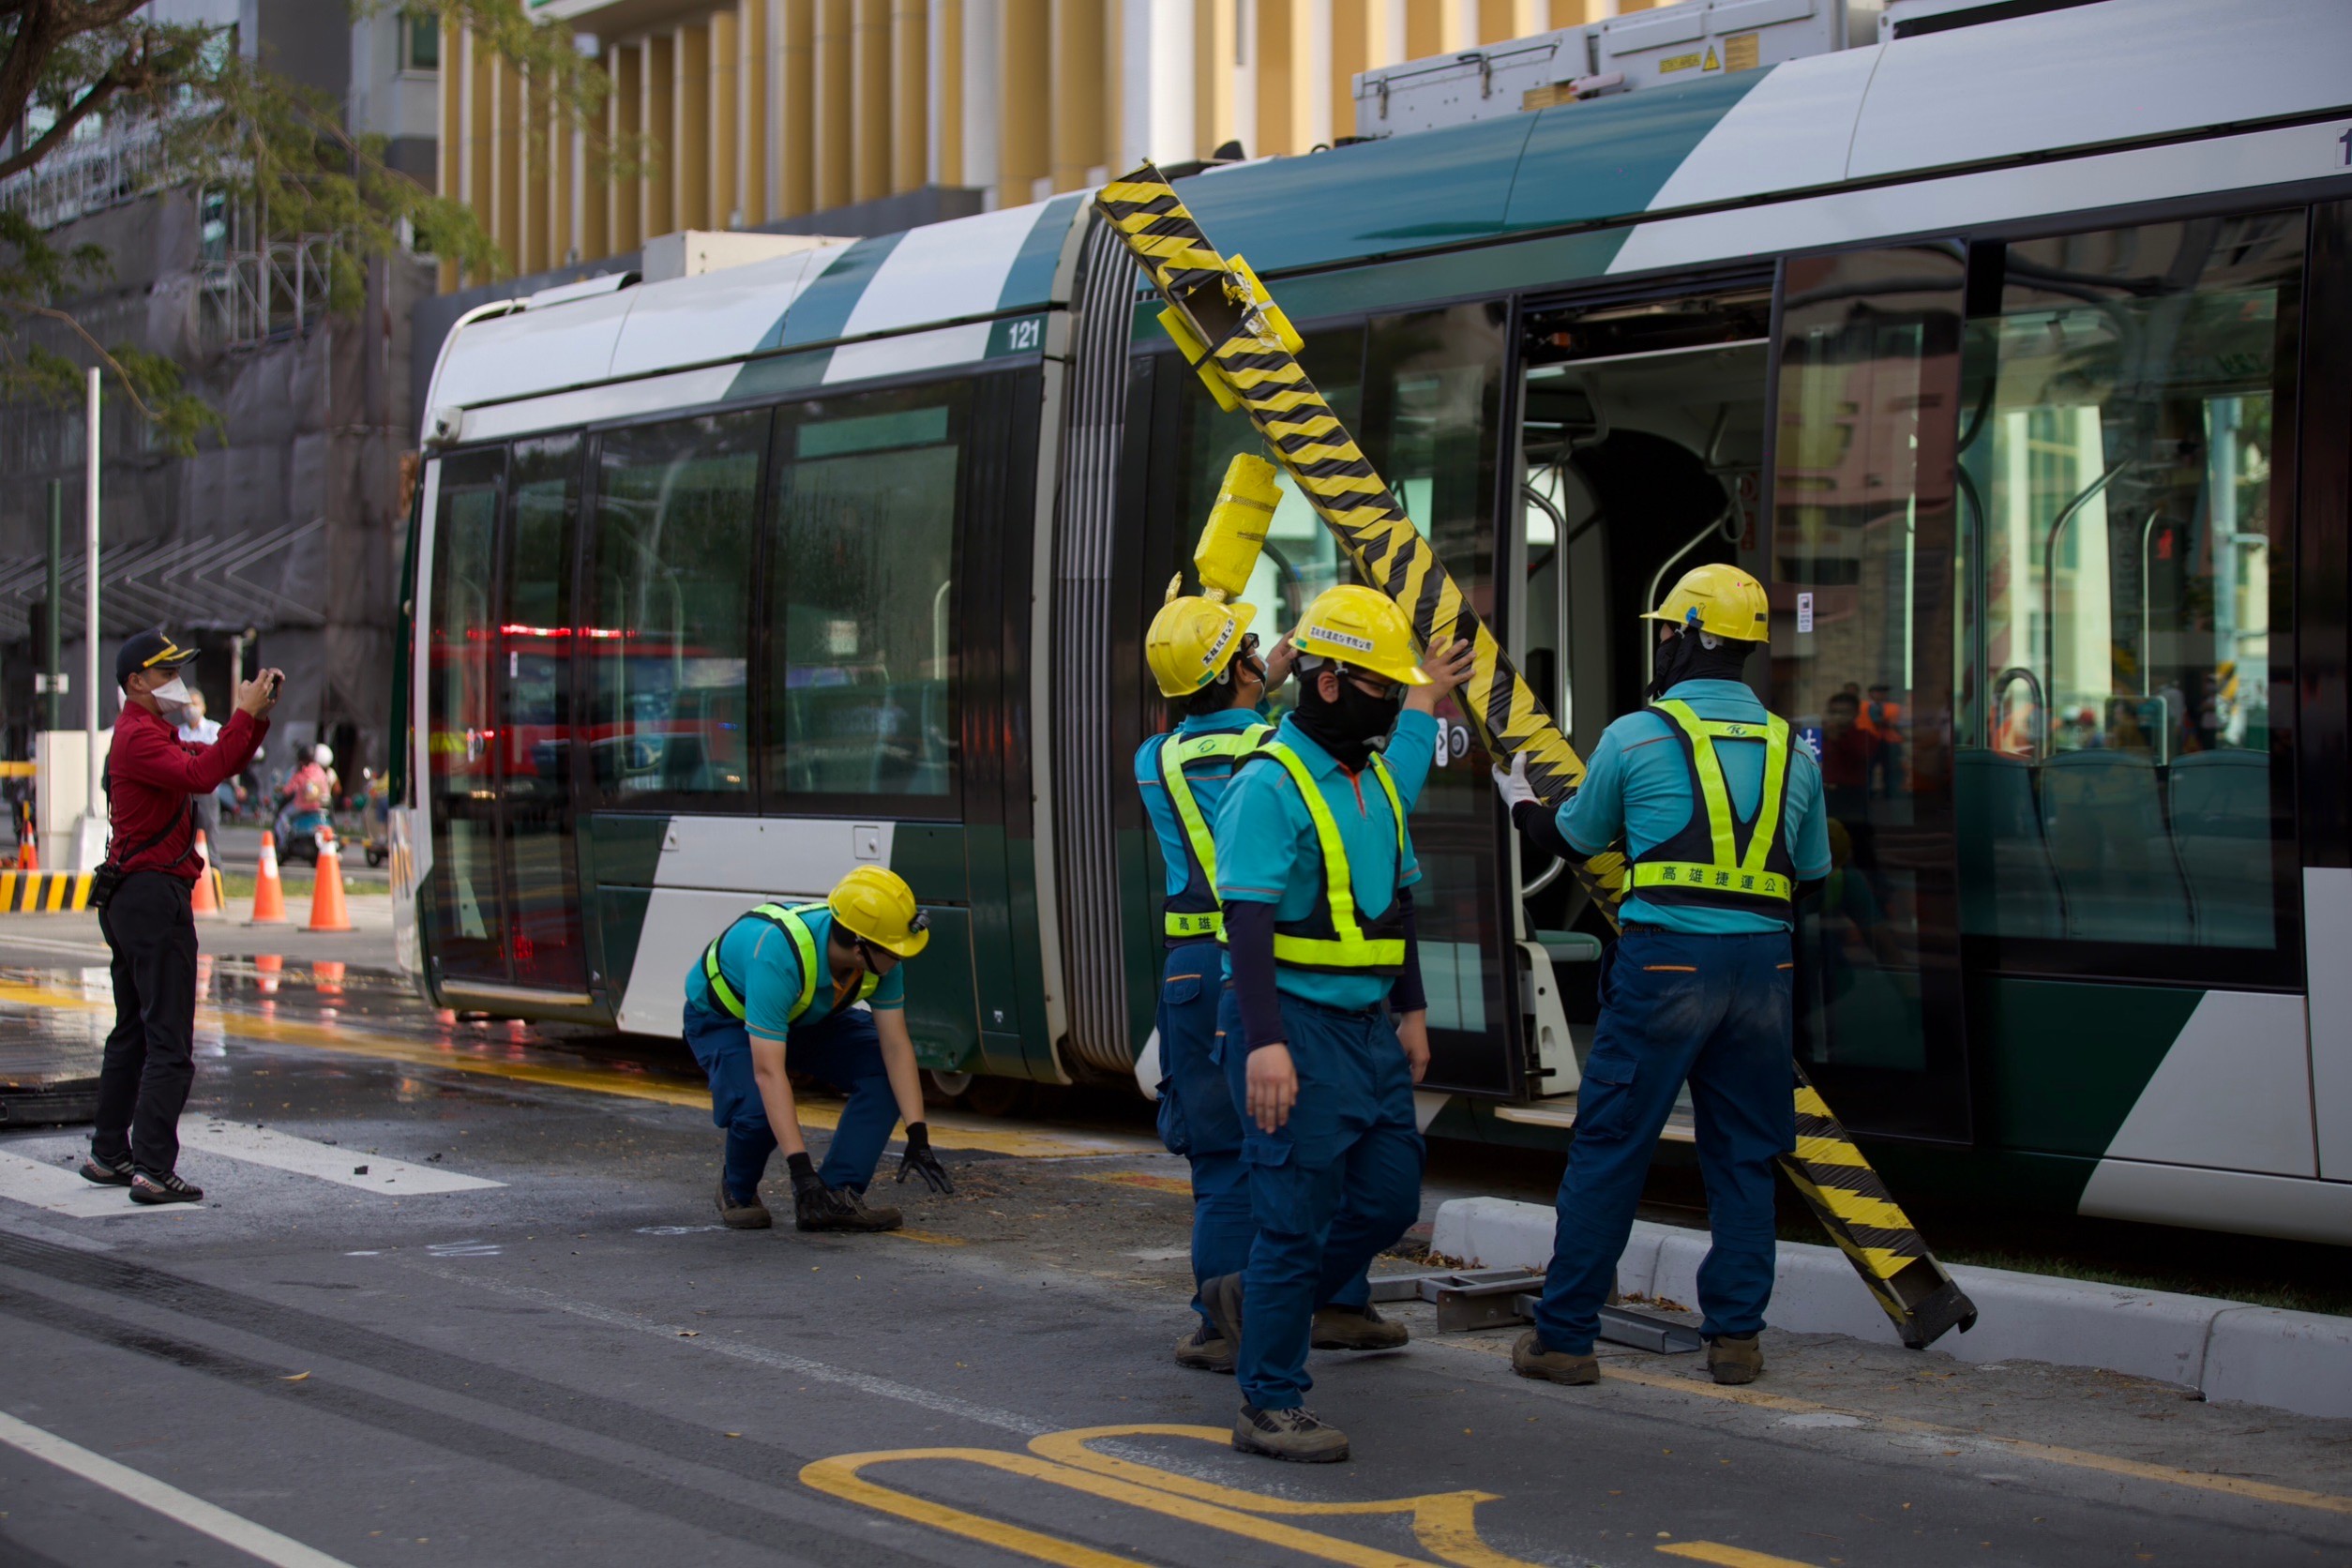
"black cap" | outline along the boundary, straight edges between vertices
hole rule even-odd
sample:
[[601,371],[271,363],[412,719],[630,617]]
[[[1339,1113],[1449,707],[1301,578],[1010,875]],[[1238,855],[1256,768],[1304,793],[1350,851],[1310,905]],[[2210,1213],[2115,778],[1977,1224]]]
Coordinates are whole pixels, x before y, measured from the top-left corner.
[[130,674],[138,671],[151,669],[179,669],[199,657],[197,651],[179,647],[161,628],[151,628],[134,634],[125,641],[117,655],[114,672],[118,686],[125,686]]

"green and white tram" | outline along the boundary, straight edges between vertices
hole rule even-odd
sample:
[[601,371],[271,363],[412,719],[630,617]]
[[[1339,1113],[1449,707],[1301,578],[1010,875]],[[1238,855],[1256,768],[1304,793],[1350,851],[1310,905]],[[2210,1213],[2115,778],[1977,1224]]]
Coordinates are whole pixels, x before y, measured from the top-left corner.
[[[2106,0],[1988,9],[1858,48],[1186,177],[1184,197],[1224,250],[1247,256],[1305,334],[1307,366],[1582,748],[1642,696],[1639,613],[1691,563],[1734,560],[1769,583],[1775,611],[1766,696],[1823,754],[1841,869],[1805,924],[1799,1048],[1825,1093],[1902,1190],[1968,1190],[2052,1210],[2352,1244],[2352,10],[2336,0]],[[1128,759],[1160,719],[1138,640],[1248,428],[1214,406],[1154,325],[1127,256],[1077,195],[655,284],[603,279],[490,309],[454,332],[434,375],[411,563],[396,845],[401,958],[441,1005],[674,1034],[688,965],[713,932],[757,897],[815,895],[858,863],[893,867],[935,912],[909,1018],[938,1081],[1125,1079],[1151,1029],[1159,876]],[[1435,1134],[1540,1143],[1566,1137],[1603,920],[1556,867],[1523,861],[1458,719],[1415,827],[1431,886],[1423,902]],[[1251,593],[1275,629],[1345,569],[1319,522],[1288,496]]]

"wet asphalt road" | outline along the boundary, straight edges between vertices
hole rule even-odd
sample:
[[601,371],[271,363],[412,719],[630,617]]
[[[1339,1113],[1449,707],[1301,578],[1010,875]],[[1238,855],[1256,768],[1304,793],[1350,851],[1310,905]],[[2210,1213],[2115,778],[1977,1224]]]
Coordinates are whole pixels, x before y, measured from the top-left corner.
[[[1738,1392],[1695,1380],[1693,1360],[1613,1351],[1601,1387],[1568,1391],[1514,1378],[1504,1334],[1438,1336],[1425,1308],[1404,1309],[1417,1343],[1395,1356],[1317,1356],[1315,1406],[1354,1437],[1351,1464],[1304,1470],[1238,1456],[1224,1446],[1234,1384],[1171,1364],[1185,1293],[1182,1170],[1130,1119],[937,1120],[958,1194],[905,1198],[907,1232],[863,1239],[723,1231],[710,1207],[717,1138],[674,1049],[642,1042],[569,1043],[430,1016],[384,976],[214,963],[183,1171],[209,1190],[201,1208],[136,1212],[66,1177],[81,1138],[67,1129],[0,1135],[0,1564],[352,1563],[1436,1563],[2052,1564],[2352,1563],[2352,1425],[2196,1403],[2162,1385],[2036,1366],[1976,1367],[1828,1338],[1772,1335],[1768,1380]],[[101,988],[77,969],[0,974],[0,1033],[71,1048],[108,1021]],[[1457,1163],[1428,1199],[1465,1190]]]

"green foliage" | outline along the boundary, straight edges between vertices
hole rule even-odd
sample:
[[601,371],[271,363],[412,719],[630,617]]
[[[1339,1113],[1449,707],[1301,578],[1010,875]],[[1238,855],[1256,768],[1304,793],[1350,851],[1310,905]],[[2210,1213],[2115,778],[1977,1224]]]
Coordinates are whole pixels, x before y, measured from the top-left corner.
[[[143,124],[158,132],[163,187],[198,187],[221,193],[246,216],[246,230],[267,238],[333,235],[327,308],[347,314],[361,304],[368,262],[411,248],[456,264],[468,277],[498,277],[508,265],[469,209],[387,166],[383,138],[352,134],[341,123],[339,104],[242,56],[229,29],[160,23],[137,14],[142,0],[0,0],[0,123],[25,126],[24,145],[0,158],[0,179],[60,154],[99,116],[114,128]],[[71,304],[112,276],[104,250],[90,244],[61,248],[19,210],[0,207],[0,396],[71,405],[83,397],[83,365],[97,362],[173,451],[191,452],[202,435],[223,428],[169,359],[123,345],[103,346],[74,315]],[[609,83],[597,62],[577,52],[566,25],[532,20],[523,0],[409,0],[399,8],[466,33],[520,74],[534,110],[532,137],[583,132],[598,176],[637,173],[642,146],[610,147],[600,131]],[[388,0],[347,0],[354,21],[381,12]]]

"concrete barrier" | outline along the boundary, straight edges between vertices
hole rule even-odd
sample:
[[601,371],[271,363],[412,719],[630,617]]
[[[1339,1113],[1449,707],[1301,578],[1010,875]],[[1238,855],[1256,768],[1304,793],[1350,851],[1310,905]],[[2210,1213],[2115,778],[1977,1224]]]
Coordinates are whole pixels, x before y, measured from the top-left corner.
[[[1972,1331],[1946,1334],[1930,1350],[1969,1363],[2023,1360],[2103,1368],[2194,1387],[2212,1400],[2255,1403],[2317,1416],[2352,1417],[2352,1319],[2268,1309],[2230,1301],[1956,1264],[1950,1270],[1977,1305],[1981,1317]],[[1900,1346],[1892,1327],[1835,1247],[1779,1243],[1771,1326],[1789,1332],[1839,1334],[1879,1344]],[[1551,1257],[1554,1211],[1545,1206],[1483,1198],[1448,1201],[1438,1210],[1431,1250],[1477,1266],[1545,1268]],[[1696,1272],[1709,1245],[1705,1232],[1637,1221],[1617,1271],[1619,1291],[1696,1307]]]

